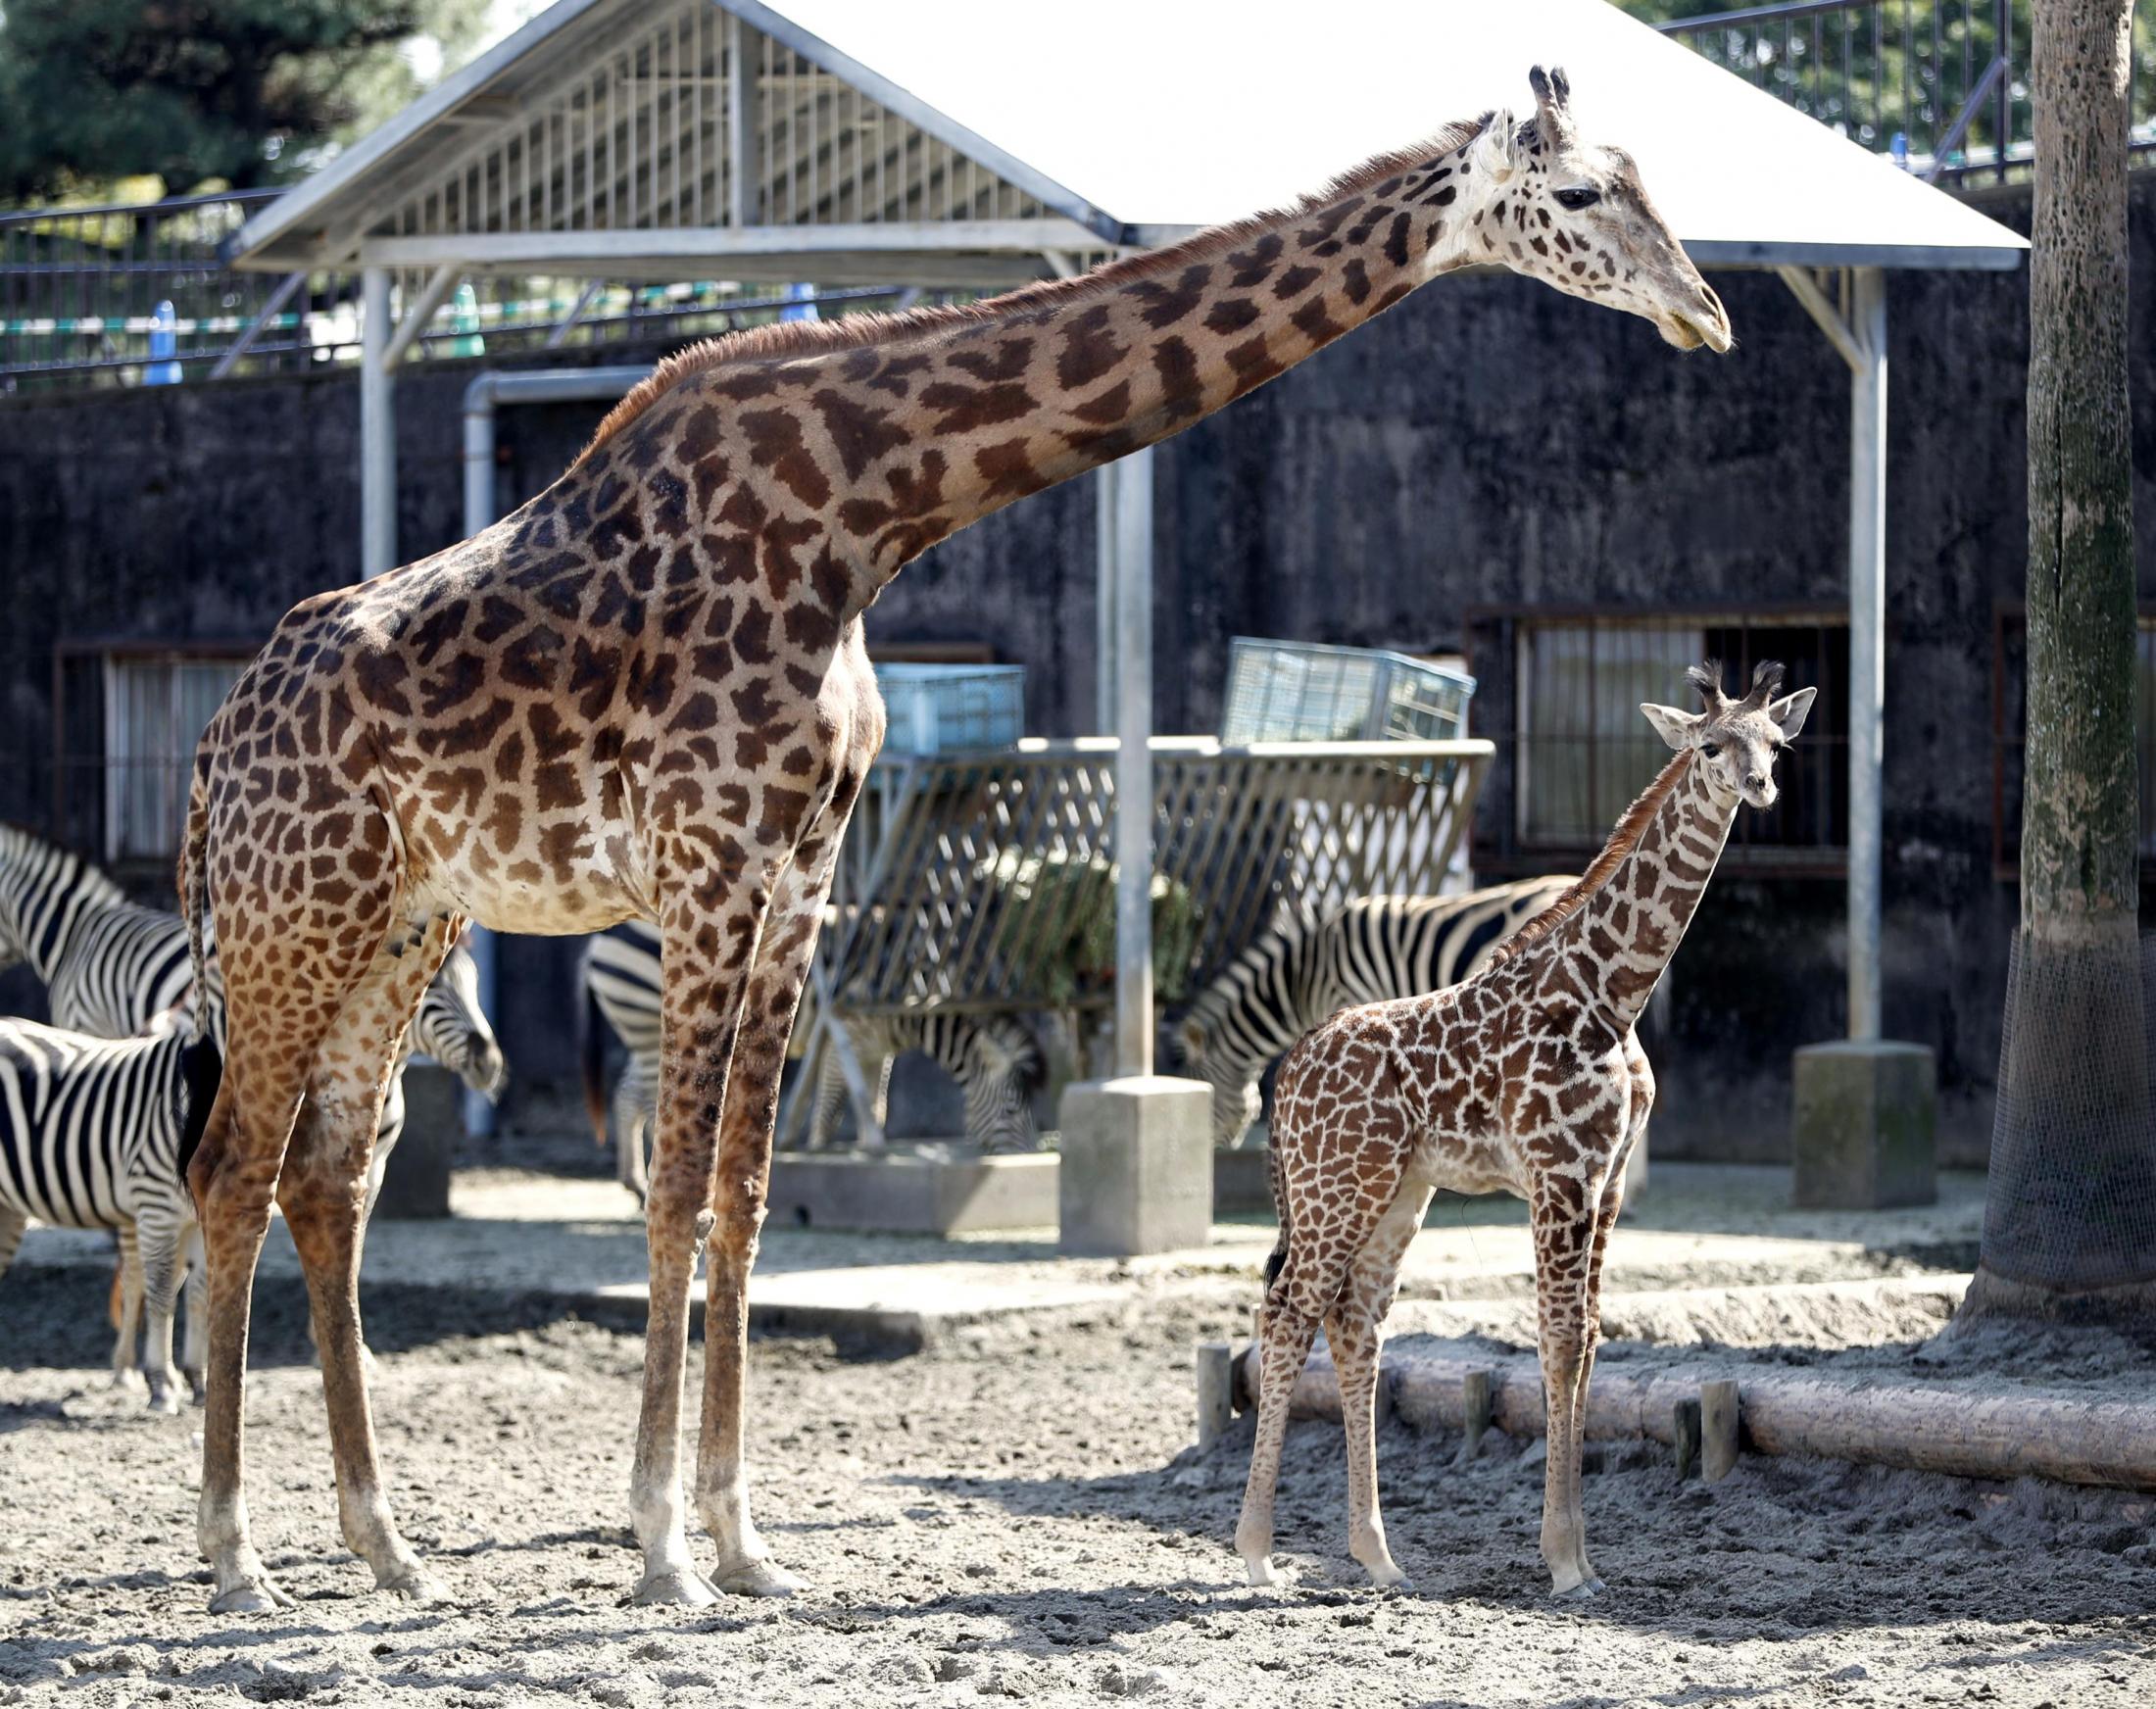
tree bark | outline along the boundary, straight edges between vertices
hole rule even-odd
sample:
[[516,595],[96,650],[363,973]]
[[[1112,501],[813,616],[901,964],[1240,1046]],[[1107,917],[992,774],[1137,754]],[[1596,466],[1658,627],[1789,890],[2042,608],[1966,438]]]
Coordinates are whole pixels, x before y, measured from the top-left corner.
[[2134,717],[2136,631],[2128,368],[2127,93],[2132,0],[2035,0],[2034,41],[2035,166],[2028,395],[2027,733],[2021,857],[2023,906],[2008,1006],[1982,1262],[1961,1315],[2127,1314],[2155,1305],[2156,1135],[2151,1133],[2143,981],[2138,940],[2138,792]]

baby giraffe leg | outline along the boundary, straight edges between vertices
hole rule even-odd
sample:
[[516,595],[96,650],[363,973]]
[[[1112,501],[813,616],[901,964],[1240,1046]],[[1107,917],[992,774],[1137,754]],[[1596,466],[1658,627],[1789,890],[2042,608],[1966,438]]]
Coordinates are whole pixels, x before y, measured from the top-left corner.
[[1369,1571],[1377,1587],[1408,1588],[1407,1578],[1391,1557],[1379,1509],[1375,1440],[1376,1404],[1383,1324],[1396,1293],[1400,1260],[1422,1222],[1431,1195],[1429,1189],[1404,1188],[1350,1269],[1347,1290],[1324,1320],[1339,1381],[1348,1457],[1350,1554]]
[[1592,1248],[1592,1211],[1584,1202],[1582,1183],[1569,1177],[1545,1177],[1536,1188],[1531,1206],[1537,1268],[1540,1355],[1544,1392],[1547,1451],[1541,1552],[1552,1575],[1552,1595],[1580,1599],[1595,1593],[1584,1566],[1584,1531],[1579,1485],[1583,1411],[1580,1396],[1589,1254]]
[[1288,1267],[1270,1294],[1263,1316],[1257,1413],[1251,1461],[1235,1544],[1247,1565],[1250,1584],[1263,1587],[1277,1583],[1269,1559],[1273,1539],[1275,1494],[1293,1390],[1302,1369],[1317,1329],[1317,1315],[1298,1308],[1291,1284],[1296,1258],[1292,1252]]

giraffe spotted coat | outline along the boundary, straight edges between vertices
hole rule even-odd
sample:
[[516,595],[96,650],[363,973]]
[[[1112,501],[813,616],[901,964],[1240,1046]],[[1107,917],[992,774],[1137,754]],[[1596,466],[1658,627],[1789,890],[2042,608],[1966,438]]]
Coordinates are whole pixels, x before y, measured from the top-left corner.
[[[1673,345],[1729,347],[1723,310],[1653,211],[1627,157],[1575,136],[1562,78],[1535,73],[1536,119],[1492,116],[1363,167],[1298,206],[971,308],[762,329],[695,348],[635,388],[564,477],[492,528],[433,558],[296,607],[229,694],[198,754],[180,879],[192,927],[213,915],[229,993],[229,1064],[190,1174],[208,1248],[212,1327],[199,1534],[220,1610],[267,1609],[283,1601],[253,1547],[242,1489],[241,1394],[250,1281],[274,1196],[302,1258],[320,1350],[344,1537],[385,1587],[426,1598],[442,1588],[396,1531],[375,1451],[357,1313],[358,1233],[371,1124],[400,1034],[462,920],[514,932],[585,933],[639,914],[659,922],[663,940],[663,1074],[649,1208],[651,1324],[630,1495],[647,1601],[708,1603],[718,1589],[790,1590],[749,1517],[743,1440],[746,1284],[763,1212],[778,1076],[842,832],[885,725],[862,642],[861,613],[906,562],[978,516],[1187,426],[1306,357],[1444,270],[1489,261],[1652,320]],[[708,1346],[694,1497],[717,1555],[709,1575],[690,1559],[678,1455],[690,1278],[708,1241]]]

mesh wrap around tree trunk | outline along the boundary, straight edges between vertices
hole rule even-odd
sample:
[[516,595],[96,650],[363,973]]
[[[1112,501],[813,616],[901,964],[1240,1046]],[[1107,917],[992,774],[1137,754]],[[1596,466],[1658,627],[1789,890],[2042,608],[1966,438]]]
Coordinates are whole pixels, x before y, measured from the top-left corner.
[[2022,843],[2022,917],[2010,982],[1982,1258],[1964,1312],[2074,1313],[2077,1301],[2133,1313],[2156,1310],[2156,1131],[2150,1119],[2147,956],[2138,940],[2138,792],[2134,714],[2136,624],[2128,369],[2127,114],[2129,0],[2035,0],[2033,43],[2036,151],[2028,403],[2029,502],[2027,757]]

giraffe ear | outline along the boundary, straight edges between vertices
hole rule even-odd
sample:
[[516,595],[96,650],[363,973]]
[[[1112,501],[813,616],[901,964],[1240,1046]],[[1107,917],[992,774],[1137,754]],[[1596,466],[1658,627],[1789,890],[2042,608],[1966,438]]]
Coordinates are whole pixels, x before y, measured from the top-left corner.
[[1692,746],[1696,731],[1703,721],[1703,714],[1689,713],[1675,708],[1642,702],[1640,709],[1672,750],[1682,751]]
[[1520,166],[1516,122],[1509,109],[1499,108],[1490,115],[1474,144],[1470,159],[1474,171],[1499,182],[1508,178]]
[[1781,729],[1785,741],[1793,741],[1802,728],[1817,691],[1815,687],[1807,687],[1772,703],[1766,708],[1769,715]]

